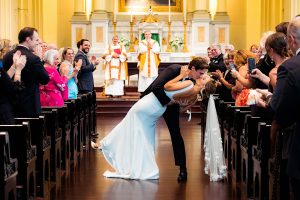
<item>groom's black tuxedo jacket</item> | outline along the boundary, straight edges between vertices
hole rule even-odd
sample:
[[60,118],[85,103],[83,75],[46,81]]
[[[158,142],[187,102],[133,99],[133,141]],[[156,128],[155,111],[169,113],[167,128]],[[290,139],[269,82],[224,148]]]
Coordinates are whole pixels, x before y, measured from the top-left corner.
[[154,93],[154,94],[163,106],[170,102],[172,100],[165,94],[164,90],[164,86],[167,82],[171,80],[180,74],[181,67],[182,66],[177,64],[173,64],[169,66],[159,74],[159,75],[153,82],[144,92],[141,96],[141,98],[146,95],[152,92]]

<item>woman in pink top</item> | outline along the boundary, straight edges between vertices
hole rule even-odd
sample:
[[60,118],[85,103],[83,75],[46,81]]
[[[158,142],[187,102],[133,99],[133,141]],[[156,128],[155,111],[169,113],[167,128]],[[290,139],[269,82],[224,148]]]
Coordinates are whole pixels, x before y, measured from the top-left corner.
[[67,75],[70,69],[66,68],[62,68],[61,71],[61,76],[57,70],[57,66],[59,62],[59,54],[57,50],[49,50],[45,52],[44,57],[45,65],[44,63],[45,70],[46,70],[48,74],[50,79],[47,85],[41,85],[39,86],[40,92],[40,98],[41,106],[63,106],[64,104],[64,100],[68,100],[68,89],[67,85],[68,79]]

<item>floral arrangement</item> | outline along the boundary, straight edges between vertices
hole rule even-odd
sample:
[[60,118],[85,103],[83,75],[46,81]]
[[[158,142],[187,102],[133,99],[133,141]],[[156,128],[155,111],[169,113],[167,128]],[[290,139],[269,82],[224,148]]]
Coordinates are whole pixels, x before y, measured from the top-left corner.
[[130,46],[130,40],[128,38],[127,39],[125,35],[121,35],[119,39],[119,42],[123,44],[126,48]]
[[175,49],[176,50],[178,50],[180,46],[181,48],[183,44],[183,38],[177,35],[173,35],[175,36],[171,38],[170,43],[171,47]]

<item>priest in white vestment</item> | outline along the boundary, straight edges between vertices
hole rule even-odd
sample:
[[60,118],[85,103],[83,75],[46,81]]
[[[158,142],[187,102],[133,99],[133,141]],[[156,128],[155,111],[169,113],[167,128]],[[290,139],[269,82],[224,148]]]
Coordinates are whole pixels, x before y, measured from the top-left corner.
[[151,32],[149,31],[145,31],[144,33],[145,37],[146,38],[139,43],[138,54],[138,63],[139,73],[138,88],[138,92],[144,92],[147,87],[153,82],[158,75],[158,68],[160,61],[159,55],[160,49],[158,42],[155,40],[151,39]]
[[105,74],[105,91],[104,91],[106,95],[119,96],[125,95],[124,94],[124,81],[127,79],[128,75],[128,69],[126,59],[127,61],[127,53],[125,48],[123,44],[119,44],[118,36],[114,36],[112,39],[112,44],[109,45],[106,49],[103,58],[104,58]]

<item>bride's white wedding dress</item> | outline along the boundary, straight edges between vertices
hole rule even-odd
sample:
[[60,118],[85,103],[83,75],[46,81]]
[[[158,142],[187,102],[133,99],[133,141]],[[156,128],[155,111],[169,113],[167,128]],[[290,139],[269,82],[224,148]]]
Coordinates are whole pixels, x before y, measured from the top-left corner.
[[[101,148],[105,158],[108,162],[115,170],[114,172],[106,171],[103,175],[106,177],[133,179],[159,179],[159,170],[155,158],[155,133],[157,120],[162,116],[166,109],[166,106],[162,106],[156,97],[153,93],[149,93],[133,105],[123,120],[100,142]],[[172,99],[173,95],[187,90],[193,87],[193,83],[187,87],[176,91],[165,91],[167,96]]]

